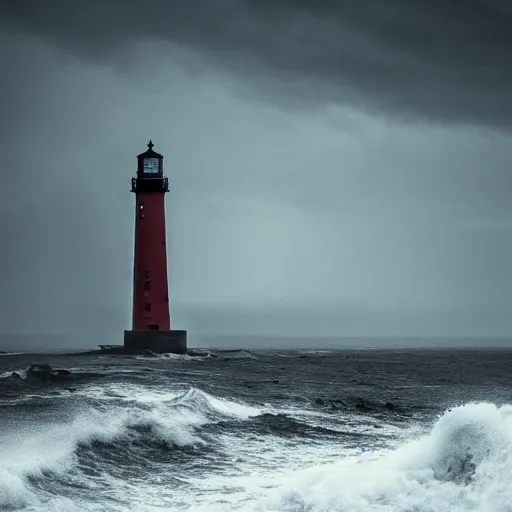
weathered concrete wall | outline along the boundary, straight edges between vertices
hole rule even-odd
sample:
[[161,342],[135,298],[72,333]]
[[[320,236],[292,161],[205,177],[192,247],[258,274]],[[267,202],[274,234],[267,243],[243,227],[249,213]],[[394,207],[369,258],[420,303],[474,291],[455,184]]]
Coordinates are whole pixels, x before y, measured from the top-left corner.
[[181,330],[171,330],[167,331],[153,330],[133,330],[124,332],[124,347],[126,352],[135,353],[140,353],[149,350],[156,353],[168,353],[185,354],[187,350],[187,331]]

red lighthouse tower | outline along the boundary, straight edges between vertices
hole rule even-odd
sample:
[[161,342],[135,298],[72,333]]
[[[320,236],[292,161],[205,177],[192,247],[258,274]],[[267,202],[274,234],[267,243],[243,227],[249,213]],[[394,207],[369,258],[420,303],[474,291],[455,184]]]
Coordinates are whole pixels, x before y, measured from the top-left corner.
[[147,151],[139,155],[136,175],[132,180],[131,192],[135,193],[136,203],[134,261],[132,331],[125,331],[124,342],[125,351],[138,352],[149,350],[160,353],[186,353],[186,330],[171,330],[170,321],[167,269],[165,215],[165,193],[169,191],[168,178],[163,175],[163,156],[153,150],[153,144],[150,139]]

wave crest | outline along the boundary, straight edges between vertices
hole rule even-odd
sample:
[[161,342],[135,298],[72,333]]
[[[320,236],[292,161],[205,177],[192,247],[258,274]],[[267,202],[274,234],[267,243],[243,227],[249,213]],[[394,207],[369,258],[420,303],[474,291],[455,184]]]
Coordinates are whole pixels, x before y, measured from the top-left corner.
[[48,471],[63,475],[77,469],[79,462],[99,457],[106,457],[105,461],[114,454],[118,463],[120,451],[128,458],[144,461],[150,454],[147,449],[154,454],[160,450],[204,447],[213,441],[201,435],[200,426],[227,418],[245,419],[260,413],[258,409],[216,397],[196,388],[192,388],[182,393],[169,396],[162,394],[161,399],[156,399],[145,390],[132,389],[130,399],[108,400],[108,391],[103,390],[104,402],[97,396],[86,408],[81,401],[71,421],[43,421],[23,429],[13,429],[0,444],[0,508],[20,506],[22,498],[30,495],[30,486],[25,477],[44,478]]
[[332,465],[312,468],[292,476],[270,501],[260,505],[256,510],[263,511],[286,510],[305,510],[309,512],[340,511],[348,510],[352,512],[385,511],[408,512],[414,510],[427,510],[433,512],[451,510],[472,510],[480,512],[509,509],[512,497],[512,407],[483,403],[473,403],[447,410],[438,420],[429,434],[417,440],[409,442],[394,450],[344,460]]
[[253,407],[231,401],[226,400],[215,397],[197,388],[190,388],[189,390],[174,399],[174,406],[181,406],[191,411],[209,416],[220,417],[218,416],[236,417],[242,419],[246,419],[250,417],[261,415],[261,410]]

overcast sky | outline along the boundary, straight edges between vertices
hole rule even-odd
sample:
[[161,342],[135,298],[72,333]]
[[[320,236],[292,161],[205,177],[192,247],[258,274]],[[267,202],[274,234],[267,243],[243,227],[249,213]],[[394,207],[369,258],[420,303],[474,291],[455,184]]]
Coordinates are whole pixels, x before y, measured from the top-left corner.
[[89,339],[122,344],[122,330],[130,327],[134,200],[129,190],[137,156],[152,137],[172,184],[167,200],[172,326],[189,330],[190,334],[369,335],[512,335],[512,4],[507,0],[182,0],[19,0],[0,3],[1,129],[0,277],[2,288],[0,332],[66,334],[78,345]]

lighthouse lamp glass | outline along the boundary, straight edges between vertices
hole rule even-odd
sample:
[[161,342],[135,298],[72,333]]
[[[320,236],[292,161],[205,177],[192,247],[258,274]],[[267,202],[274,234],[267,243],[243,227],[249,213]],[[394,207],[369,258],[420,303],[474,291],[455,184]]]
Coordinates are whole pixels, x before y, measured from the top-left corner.
[[157,158],[145,158],[143,162],[143,168],[144,174],[157,174],[159,171],[159,159]]

